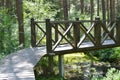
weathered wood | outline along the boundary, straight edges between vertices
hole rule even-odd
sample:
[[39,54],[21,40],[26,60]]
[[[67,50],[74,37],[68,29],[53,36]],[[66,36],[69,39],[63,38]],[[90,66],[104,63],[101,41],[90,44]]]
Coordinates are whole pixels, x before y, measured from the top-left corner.
[[64,56],[63,55],[59,55],[58,57],[59,61],[58,59],[59,63],[59,75],[62,77],[64,77]]
[[[58,30],[57,31],[61,36],[62,37],[58,39],[58,40],[53,47],[53,50],[55,50],[55,49],[60,43],[64,38],[68,43],[69,44],[73,47],[75,46],[65,37],[67,34],[69,30],[70,32],[70,30],[73,26],[73,25],[72,23],[64,33],[63,33]],[[53,27],[54,27],[54,26],[53,25]]]
[[54,63],[53,57],[54,56],[50,55],[48,57],[49,62],[48,60],[49,64],[48,62],[49,66],[49,70],[51,74],[55,71],[53,71]]
[[85,31],[86,31],[84,35],[83,34],[83,38],[82,36],[81,39],[79,43],[78,42],[78,46],[80,46],[86,38],[87,36],[86,34],[90,35],[88,36],[92,38],[89,39],[91,40],[94,45],[95,43],[94,38],[90,32],[94,27],[94,23],[89,29],[88,31],[85,27]]
[[0,60],[0,80],[35,80],[35,76],[34,71],[35,68],[34,68],[37,63],[38,63],[41,58],[42,57],[46,55],[46,48],[44,47],[36,47],[34,48],[28,48],[20,50],[14,53],[12,53],[6,56],[4,59]]
[[101,18],[97,17],[94,19],[97,20],[96,25],[94,27],[94,35],[96,44],[94,45],[97,47],[101,46],[101,28],[100,19]]
[[[80,24],[77,22],[75,22],[73,25],[73,31],[74,39],[74,43],[75,49],[77,49],[80,38],[80,29],[78,25]],[[76,21],[80,21],[79,20],[79,18],[76,18]]]
[[92,30],[92,25],[89,29],[88,31],[87,28],[82,24],[84,23],[80,23],[81,27],[80,25],[81,32],[82,30],[84,32],[86,37],[88,37],[93,44],[95,44],[93,35],[89,32]]
[[36,46],[36,36],[35,27],[35,23],[33,17],[31,20],[31,46],[34,47]]
[[114,39],[114,43],[115,41],[117,44],[117,42],[113,34],[110,33],[115,30],[115,28],[116,24],[115,26],[116,22],[115,24],[114,22],[112,26],[110,26],[110,30],[108,30],[104,23],[101,23],[101,27],[102,27],[106,34],[102,36],[104,37],[103,38],[101,42],[102,44],[106,38],[107,40],[107,37],[110,37],[113,41]]
[[118,17],[116,23],[116,40],[118,45],[120,45],[120,17]]
[[[116,27],[116,23],[115,21],[111,27],[111,23],[109,23],[109,24],[105,26],[103,23],[103,20],[102,22],[98,16],[94,21],[93,20],[91,21],[85,20],[85,22],[82,21],[78,19],[75,20],[77,21],[50,21],[50,19],[47,19],[46,22],[46,31],[43,32],[44,35],[46,32],[46,43],[47,53],[53,53],[58,54],[56,53],[63,54],[73,52],[77,52],[93,50],[105,48],[119,46],[116,43],[119,41],[119,40],[120,39],[116,40],[117,39],[117,35],[119,35],[120,34],[116,33],[116,38],[109,33],[116,28],[117,28],[118,29],[114,32],[118,32],[119,31],[118,27]],[[67,34],[69,31],[73,31],[74,32],[70,34],[72,35],[73,39],[69,40],[71,39],[68,37],[67,38]],[[89,28],[82,23],[88,23],[86,22],[94,22]],[[60,45],[65,44],[69,45],[69,47],[63,48],[64,49],[60,48],[58,47],[64,47]],[[64,24],[66,23],[69,23],[70,24],[67,29],[66,29]],[[108,36],[109,38],[112,42],[112,43],[108,41]],[[103,34],[105,31],[106,35],[104,37]],[[81,37],[80,34],[80,32],[82,32],[84,33],[81,33],[82,35]],[[39,26],[37,25],[40,25],[36,23],[35,25]],[[54,31],[56,32],[52,32],[52,28]],[[51,36],[54,34],[56,36]],[[65,40],[65,42],[63,42],[61,41]],[[39,27],[41,26],[37,27],[41,30]],[[89,45],[87,44],[90,43]]]
[[59,41],[58,40],[58,24],[55,24],[55,42]]
[[46,19],[46,44],[47,54],[51,53],[52,51],[52,28],[50,23],[50,19]]

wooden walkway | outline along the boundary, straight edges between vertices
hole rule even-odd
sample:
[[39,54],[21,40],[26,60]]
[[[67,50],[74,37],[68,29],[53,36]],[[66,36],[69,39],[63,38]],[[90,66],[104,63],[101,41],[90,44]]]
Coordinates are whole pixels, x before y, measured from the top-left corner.
[[[41,58],[42,57],[47,54],[46,49],[46,47],[37,47],[35,48],[30,48],[21,50],[15,53],[12,53],[5,58],[0,62],[0,80],[35,80],[34,71],[33,69],[34,67]],[[59,53],[66,50],[66,54],[72,50],[72,47],[69,46],[69,44],[63,44],[65,45],[60,45],[58,48],[57,47],[55,51],[59,52]],[[80,47],[81,48],[81,52],[86,50],[87,52],[87,48],[91,48],[92,51],[92,47],[94,50],[94,45],[90,42],[85,42],[87,43],[83,43]],[[111,39],[110,41],[106,41],[104,44],[105,47],[108,47],[109,44],[114,46],[114,43]],[[78,52],[80,52],[79,50]]]
[[[120,46],[120,19],[116,19],[115,21],[104,21],[99,19],[101,18],[97,17],[96,16],[95,20],[80,20],[77,18],[73,21],[51,21],[50,19],[46,19],[46,21],[36,21],[33,19],[31,19],[31,44],[33,47],[37,47],[42,45],[42,43],[45,43],[46,47],[47,53],[64,54],[75,52],[82,52],[101,49],[107,48]],[[63,44],[67,44],[67,48],[65,45]],[[64,48],[59,48],[62,47]]]
[[0,80],[35,80],[34,71],[33,69],[34,67],[40,59],[42,57],[46,54],[46,48],[44,47],[35,47],[37,48],[32,48],[24,49],[14,53],[12,53],[5,58],[1,61],[0,62]]
[[[120,46],[120,19],[117,21],[112,22],[114,21],[107,22],[107,24],[104,24],[104,21],[102,21],[98,18],[97,17],[95,21],[90,21],[84,20],[86,21],[79,21],[79,19],[76,19],[76,21],[50,21],[50,19],[47,19],[46,22],[39,22],[33,20],[35,19],[31,19],[31,45],[35,48],[30,48],[21,50],[15,53],[13,53],[9,55],[1,61],[0,62],[0,80],[35,80],[34,71],[33,69],[34,67],[40,59],[42,57],[47,54],[49,54],[54,55],[52,54],[58,55],[61,59],[59,62],[61,66],[59,66],[61,71],[59,72],[63,73],[63,67],[62,62],[63,59],[61,55],[78,52],[82,52],[94,50],[107,48]],[[46,43],[44,44],[45,46],[43,47],[39,47],[43,44],[40,43]]]

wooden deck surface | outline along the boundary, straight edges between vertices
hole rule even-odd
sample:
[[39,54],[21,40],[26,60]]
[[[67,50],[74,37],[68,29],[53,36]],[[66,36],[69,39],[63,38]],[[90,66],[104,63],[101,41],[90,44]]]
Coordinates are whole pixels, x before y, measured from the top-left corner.
[[40,59],[40,58],[46,54],[46,48],[44,47],[38,47],[36,48],[30,48],[21,50],[15,53],[12,53],[2,60],[0,62],[0,80],[35,80],[34,71],[33,69],[36,64]]
[[[46,47],[38,47],[34,48],[30,48],[24,49],[14,53],[12,53],[6,57],[2,60],[0,62],[0,80],[35,80],[34,72],[33,69],[34,67],[40,59],[42,57],[47,54],[46,51]],[[72,50],[72,47],[71,47],[67,44],[63,45],[61,45],[57,48],[54,50],[60,54],[63,52],[61,51],[66,51],[66,53],[70,51],[68,50]],[[94,48],[94,45],[92,43],[88,42],[85,42],[87,43],[83,43],[79,48],[81,48],[77,51],[81,51],[81,52],[86,50],[87,48],[88,52],[91,48]],[[114,41],[110,40],[105,41],[102,45],[104,47],[114,46],[115,42],[114,44]]]
[[104,43],[99,47],[95,47],[93,43],[91,42],[86,42],[82,43],[78,49],[73,49],[73,47],[68,44],[63,45],[59,45],[55,50],[56,53],[59,54],[65,54],[69,52],[71,53],[76,52],[82,52],[94,50],[102,49],[106,48],[115,47],[119,45],[116,45],[114,41],[112,40],[108,40],[104,41]]

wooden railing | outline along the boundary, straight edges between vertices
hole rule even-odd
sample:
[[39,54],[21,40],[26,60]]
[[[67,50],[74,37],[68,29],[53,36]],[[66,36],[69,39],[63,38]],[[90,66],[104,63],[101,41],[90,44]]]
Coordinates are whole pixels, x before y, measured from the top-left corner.
[[[44,39],[45,39],[45,43],[47,50],[48,53],[55,53],[60,51],[64,51],[63,52],[67,50],[72,51],[79,51],[79,49],[84,48],[88,48],[88,51],[90,47],[94,47],[94,49],[98,48],[102,48],[104,46],[109,46],[111,45],[116,46],[120,45],[120,19],[118,19],[115,21],[101,21],[99,17],[92,21],[90,20],[79,20],[78,18],[74,21],[51,21],[50,19],[46,19],[46,20],[44,23],[43,21],[41,22],[34,21],[34,19],[31,19],[31,43],[33,47],[39,46],[40,42]],[[62,45],[63,47],[65,43],[68,47],[69,45],[69,49],[66,48],[61,50],[60,48]],[[39,32],[38,30],[39,34],[41,32],[43,36],[38,37],[37,35],[37,29],[41,30]],[[86,45],[90,44],[91,46],[86,47],[82,47],[86,42]],[[109,42],[110,39],[112,42],[112,44],[108,44],[107,45],[107,40]],[[40,24],[44,24],[44,26],[40,26]]]

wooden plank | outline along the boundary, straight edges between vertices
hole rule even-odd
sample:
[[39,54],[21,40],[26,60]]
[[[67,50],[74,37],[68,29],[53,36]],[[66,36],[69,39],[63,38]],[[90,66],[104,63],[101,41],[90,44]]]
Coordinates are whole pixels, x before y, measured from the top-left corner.
[[120,16],[118,19],[117,17],[116,26],[116,40],[118,45],[120,45]]
[[94,27],[94,31],[95,43],[96,41],[95,45],[96,47],[100,47],[101,45],[101,24],[100,19],[101,18],[97,17],[94,19],[98,21],[96,22]]
[[80,52],[89,51],[93,51],[102,49],[109,48],[117,47],[120,45],[118,45],[112,40],[105,40],[103,44],[104,45],[102,45],[99,47],[93,45],[92,42],[86,42],[82,43],[80,47],[76,49],[73,48],[67,44],[62,45],[58,45],[60,46],[56,48],[54,52],[56,55],[62,54],[60,55],[65,54],[67,54]]
[[[67,44],[69,44],[73,47],[75,46],[64,36],[66,36],[68,31],[72,28],[73,24],[71,24],[68,28],[63,34],[58,30],[57,31],[61,36],[60,40],[59,38],[58,40],[53,47],[53,50],[55,50],[55,48],[59,45],[63,38],[64,39],[69,43]],[[54,26],[53,25],[53,27],[54,27]]]
[[50,19],[46,19],[46,46],[47,54],[51,53],[52,51],[52,30],[50,22]]
[[[73,35],[74,39],[74,43],[75,49],[77,49],[80,38],[80,29],[78,25],[80,24],[78,22],[74,22],[73,25],[73,33],[74,37]],[[76,21],[79,21],[79,18],[76,18]]]
[[[92,34],[91,36],[90,31],[94,28],[94,24],[89,28],[90,29],[85,32],[87,33],[83,35],[79,43],[78,42],[78,46],[80,46],[86,38],[88,36],[86,34],[90,35],[93,39],[94,40],[91,39],[89,40],[93,40],[92,41],[95,46],[94,37],[92,37]],[[86,30],[86,29],[85,28],[85,30]]]
[[60,55],[58,56],[59,66],[59,73],[60,77],[64,77],[64,55]]
[[116,25],[116,23],[112,24],[114,25],[110,27],[110,29],[109,31],[103,23],[101,23],[101,27],[102,27],[106,34],[105,34],[103,39],[102,42],[103,44],[104,41],[108,36],[117,43],[116,39],[115,39],[113,34],[111,34],[112,31],[116,32],[114,30],[116,29],[114,29]]
[[36,36],[35,27],[35,23],[33,17],[31,20],[31,46],[34,47],[36,46]]
[[46,48],[44,47],[36,47],[34,48],[28,48],[20,50],[14,53],[12,53],[5,57],[4,59],[0,60],[0,80],[35,80],[34,69],[35,65],[38,63],[42,56],[43,57],[45,54],[46,56]]

